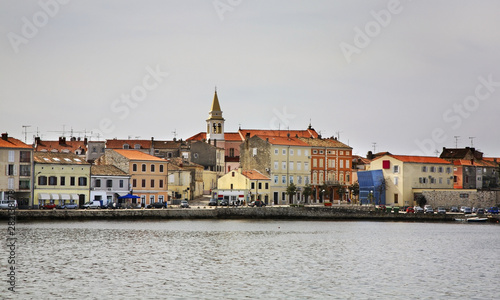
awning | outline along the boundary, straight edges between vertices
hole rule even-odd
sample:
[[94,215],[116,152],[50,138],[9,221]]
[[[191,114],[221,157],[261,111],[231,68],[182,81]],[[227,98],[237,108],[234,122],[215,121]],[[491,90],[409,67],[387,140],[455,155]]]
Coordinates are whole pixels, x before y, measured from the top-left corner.
[[127,192],[118,192],[114,193],[119,196],[118,197],[127,195],[129,193]]
[[60,199],[59,194],[51,194],[51,199],[58,200]]
[[60,199],[63,200],[71,200],[71,198],[69,194],[60,194]]
[[38,199],[41,200],[49,200],[51,199],[49,194],[44,193],[40,193],[39,195],[38,193]]
[[71,199],[74,200],[79,200],[79,195],[77,194],[71,194]]

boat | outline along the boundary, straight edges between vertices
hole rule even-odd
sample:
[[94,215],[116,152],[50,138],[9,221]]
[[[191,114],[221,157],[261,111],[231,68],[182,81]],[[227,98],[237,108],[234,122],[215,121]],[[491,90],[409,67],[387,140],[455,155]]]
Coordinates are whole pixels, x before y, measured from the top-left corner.
[[474,217],[470,217],[465,220],[468,222],[485,222],[489,219],[487,218]]

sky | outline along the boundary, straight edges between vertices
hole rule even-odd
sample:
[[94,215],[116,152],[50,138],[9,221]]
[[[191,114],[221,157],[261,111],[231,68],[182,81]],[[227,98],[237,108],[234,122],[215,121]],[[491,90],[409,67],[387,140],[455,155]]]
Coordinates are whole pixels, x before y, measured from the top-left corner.
[[353,148],[353,154],[365,156],[368,151],[388,151],[394,154],[436,156],[444,148],[473,146],[488,156],[500,157],[500,138],[498,128],[500,89],[500,17],[500,1],[468,1],[458,0],[428,1],[394,0],[384,1],[208,0],[148,0],[140,1],[118,0],[42,0],[34,1],[2,0],[0,4],[0,130],[20,139],[32,143],[34,135],[53,140],[62,135],[86,136],[92,140],[137,138],[162,140],[185,139],[204,130],[216,87],[225,122],[225,132],[235,132],[240,127],[246,129],[306,129],[309,124],[324,137],[336,137]]

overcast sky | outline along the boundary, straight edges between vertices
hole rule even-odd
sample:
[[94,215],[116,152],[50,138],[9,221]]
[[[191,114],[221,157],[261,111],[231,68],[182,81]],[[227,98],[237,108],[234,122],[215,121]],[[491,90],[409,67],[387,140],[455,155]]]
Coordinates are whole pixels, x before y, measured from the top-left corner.
[[338,1],[248,0],[108,1],[46,0],[32,1],[4,0],[0,3],[0,91],[1,131],[24,140],[22,125],[28,125],[28,143],[38,129],[43,139],[57,139],[58,131],[73,129],[75,137],[93,133],[92,139],[112,138],[173,139],[175,130],[178,138],[185,139],[204,130],[216,85],[227,132],[235,132],[239,126],[248,129],[304,129],[310,124],[325,137],[340,135],[340,140],[354,148],[354,154],[365,155],[370,150],[389,151],[395,154],[435,155],[443,147],[454,147],[458,136],[458,148],[473,145],[487,156],[500,156],[500,138],[499,134],[500,96],[500,1]]

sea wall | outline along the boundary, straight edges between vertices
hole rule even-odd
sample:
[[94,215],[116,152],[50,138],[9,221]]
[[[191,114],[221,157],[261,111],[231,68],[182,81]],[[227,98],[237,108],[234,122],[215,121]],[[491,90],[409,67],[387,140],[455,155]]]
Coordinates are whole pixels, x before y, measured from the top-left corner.
[[[376,211],[373,207],[276,207],[254,208],[240,207],[242,208],[214,208],[168,209],[123,209],[118,210],[104,209],[82,210],[16,210],[15,214],[18,221],[42,220],[103,220],[136,219],[286,219],[309,220],[364,220],[387,221],[415,221],[419,222],[428,221],[453,221],[456,216],[448,214],[447,215],[407,214]],[[9,211],[4,210],[0,212],[0,218],[5,220],[9,218]]]
[[452,190],[448,191],[423,191],[422,194],[427,200],[427,204],[431,205],[435,208],[441,206],[449,208],[453,205],[458,207],[463,206],[488,208],[492,206],[497,206],[500,202],[500,191],[487,191],[465,190]]

